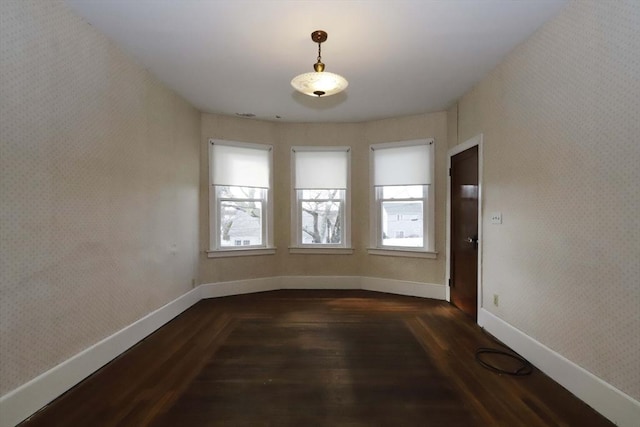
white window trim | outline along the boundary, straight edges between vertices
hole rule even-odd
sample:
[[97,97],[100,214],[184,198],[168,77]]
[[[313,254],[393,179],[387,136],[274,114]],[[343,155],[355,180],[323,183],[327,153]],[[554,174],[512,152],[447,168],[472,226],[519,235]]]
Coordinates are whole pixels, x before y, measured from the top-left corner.
[[[351,243],[351,147],[347,146],[293,146],[290,153],[291,177],[291,245],[288,251],[293,254],[353,254],[353,249]],[[295,157],[295,151],[343,151],[347,152],[347,187],[345,191],[344,210],[343,239],[343,244],[338,245],[326,244],[302,244],[301,219],[298,210],[298,197],[295,182],[296,178]]]
[[367,248],[368,254],[373,255],[390,256],[405,257],[416,258],[437,259],[438,252],[436,251],[413,250],[409,248],[405,247],[392,249],[385,247],[384,249],[371,247]]
[[[207,161],[208,167],[207,172],[208,176],[209,198],[209,249],[206,253],[208,258],[275,254],[275,248],[273,242],[273,174],[273,149],[272,145],[223,140],[212,138],[208,140],[208,157]],[[221,144],[233,146],[268,150],[269,154],[269,187],[266,191],[266,199],[263,214],[266,218],[263,218],[264,225],[262,231],[263,245],[258,246],[254,245],[234,248],[222,247],[218,246],[218,234],[220,229],[217,206],[219,201],[216,192],[216,187],[212,184],[211,164],[212,148],[213,144]]]
[[336,255],[349,255],[354,253],[354,249],[349,247],[337,247],[332,246],[328,247],[289,247],[289,254],[313,254]]
[[[369,160],[370,184],[370,241],[371,247],[367,248],[368,254],[374,255],[429,258],[433,259],[437,258],[438,253],[435,249],[435,179],[434,175],[435,165],[435,138],[425,138],[422,139],[374,144],[370,145]],[[377,196],[377,189],[374,185],[374,162],[372,152],[377,149],[418,145],[428,145],[433,145],[433,152],[430,159],[431,163],[431,183],[427,188],[428,193],[426,197],[427,201],[423,216],[423,231],[426,235],[426,245],[422,248],[383,246],[382,241],[380,209],[381,209],[381,202]]]
[[263,248],[259,249],[253,248],[240,248],[238,249],[227,249],[210,251],[206,251],[208,258],[219,258],[234,257],[247,256],[268,255],[272,255],[276,253],[276,248]]

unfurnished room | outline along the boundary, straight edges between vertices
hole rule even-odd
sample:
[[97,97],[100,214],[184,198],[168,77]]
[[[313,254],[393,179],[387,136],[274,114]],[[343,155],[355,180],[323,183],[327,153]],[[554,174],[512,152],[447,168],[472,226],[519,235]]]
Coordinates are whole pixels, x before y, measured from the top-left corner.
[[638,427],[640,419],[640,0],[0,0],[0,427],[81,426],[611,426]]

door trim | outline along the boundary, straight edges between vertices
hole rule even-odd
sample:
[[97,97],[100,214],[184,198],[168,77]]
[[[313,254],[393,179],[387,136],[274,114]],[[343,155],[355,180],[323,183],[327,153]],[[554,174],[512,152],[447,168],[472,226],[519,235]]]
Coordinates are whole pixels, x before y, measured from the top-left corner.
[[[482,259],[483,237],[483,224],[482,219],[483,205],[482,201],[483,197],[483,134],[481,133],[448,150],[447,155],[447,171],[451,168],[451,158],[457,154],[475,146],[478,146],[478,238],[479,242],[478,246],[477,275],[477,308],[479,314],[482,307]],[[445,277],[446,297],[447,302],[451,302],[449,281],[451,277],[450,265],[451,259],[451,190],[451,178],[447,172],[446,218],[446,273]]]

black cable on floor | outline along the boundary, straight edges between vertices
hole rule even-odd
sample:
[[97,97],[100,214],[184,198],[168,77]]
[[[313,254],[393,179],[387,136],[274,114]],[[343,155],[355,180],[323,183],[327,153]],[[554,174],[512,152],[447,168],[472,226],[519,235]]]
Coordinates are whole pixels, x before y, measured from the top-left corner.
[[[496,373],[517,376],[523,376],[530,375],[533,371],[533,365],[523,357],[512,351],[506,346],[491,336],[482,328],[482,331],[490,337],[493,341],[509,350],[507,351],[493,348],[483,347],[477,349],[475,353],[475,358],[478,363],[485,368]],[[521,366],[512,371],[502,369],[490,364],[481,357],[486,354],[490,354],[502,356],[510,358],[520,362]]]
[[[501,350],[490,348],[478,348],[475,353],[475,359],[480,365],[487,369],[500,374],[505,374],[515,376],[523,376],[530,375],[533,371],[533,366],[526,359],[516,354]],[[511,358],[519,361],[522,365],[517,369],[513,371],[505,370],[494,366],[482,359],[482,354],[494,354]]]

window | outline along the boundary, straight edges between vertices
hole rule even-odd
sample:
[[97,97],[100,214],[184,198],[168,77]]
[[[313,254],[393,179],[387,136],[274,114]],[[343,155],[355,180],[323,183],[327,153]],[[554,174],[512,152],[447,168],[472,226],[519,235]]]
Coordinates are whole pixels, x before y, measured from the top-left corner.
[[292,213],[292,247],[297,248],[350,248],[349,220],[350,214],[349,198],[349,147],[292,147],[292,174],[293,190]]
[[272,248],[272,205],[271,201],[272,163],[272,147],[269,145],[209,140],[210,193],[210,247],[209,256],[218,256],[225,251],[236,251],[235,256],[242,250],[246,254],[260,253],[261,249]]
[[433,223],[434,215],[433,184],[434,141],[430,139],[409,141],[399,143],[377,144],[371,146],[371,174],[372,184],[371,233],[372,247],[369,253],[390,254],[383,251],[434,252]]
[[409,186],[383,186],[375,188],[379,201],[382,236],[381,247],[403,247],[424,248],[424,208],[427,185],[411,185]]

